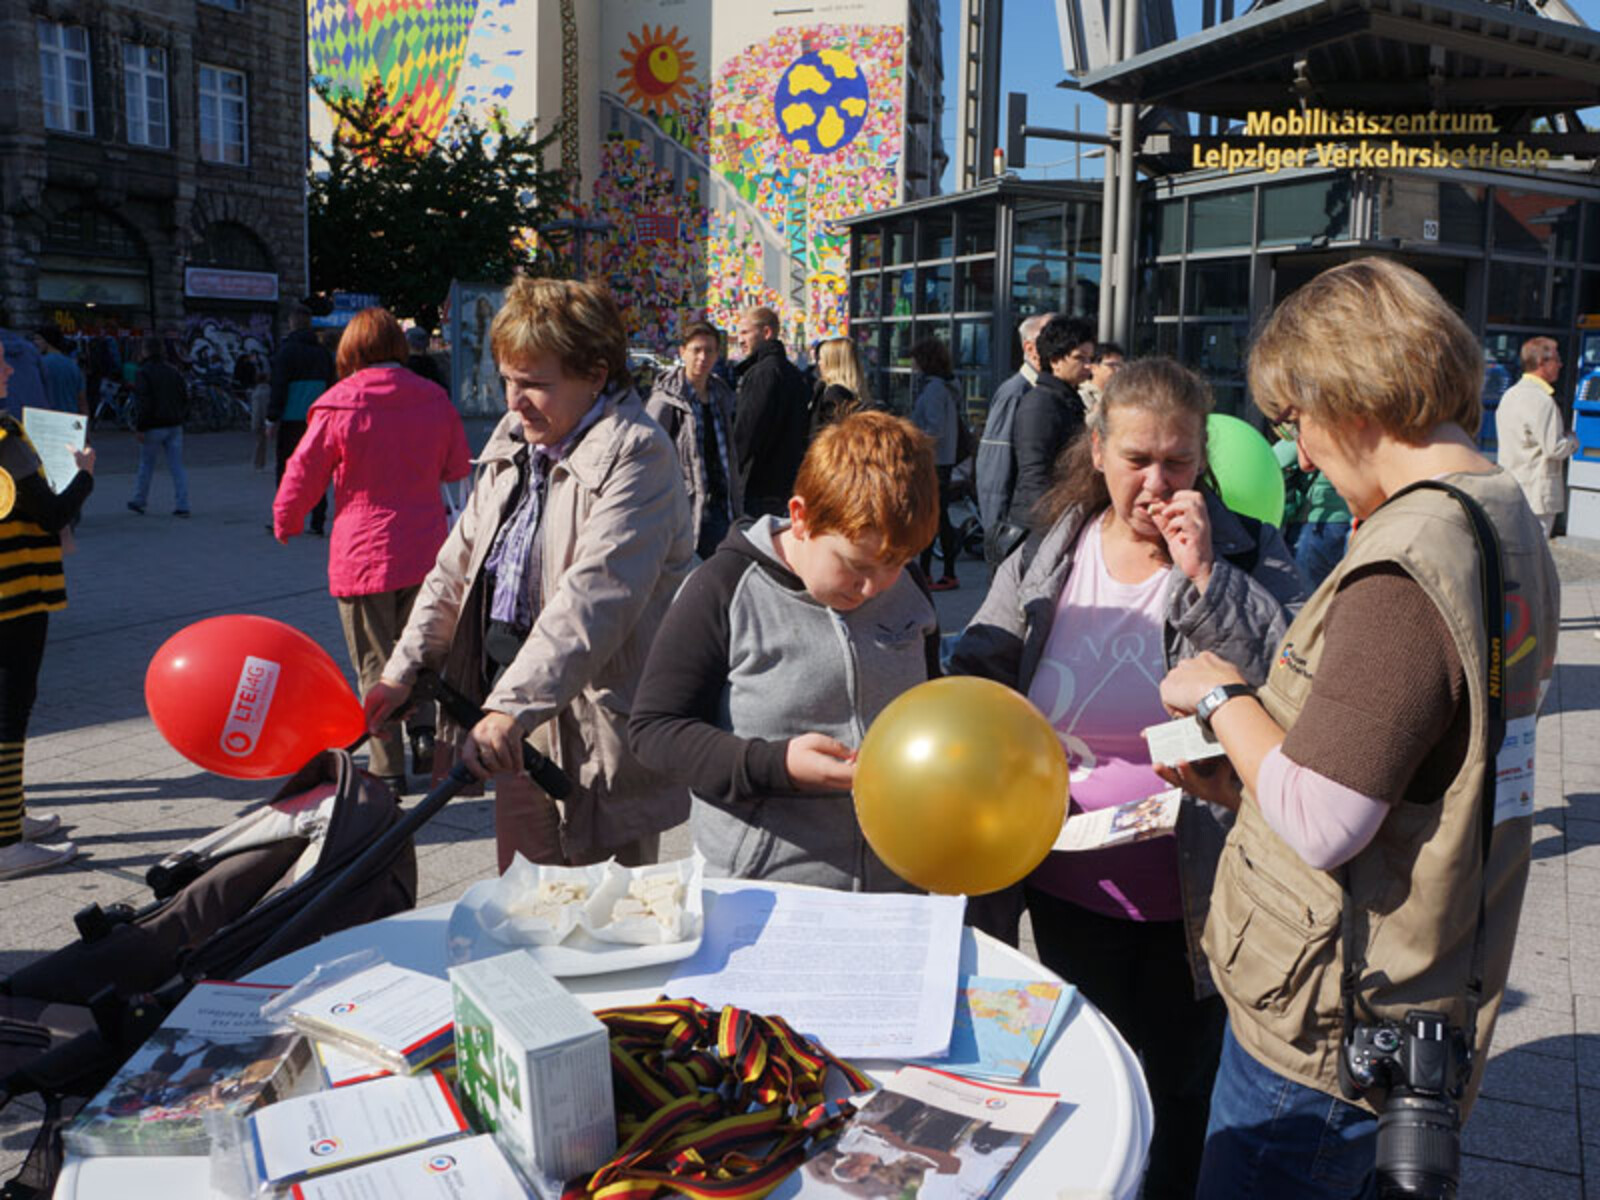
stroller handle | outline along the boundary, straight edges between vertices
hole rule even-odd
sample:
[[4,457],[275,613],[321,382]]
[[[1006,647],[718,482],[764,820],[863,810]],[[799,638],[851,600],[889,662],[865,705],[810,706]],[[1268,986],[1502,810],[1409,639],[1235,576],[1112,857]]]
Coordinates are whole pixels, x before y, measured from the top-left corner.
[[[418,674],[413,690],[413,697],[434,700],[454,722],[464,728],[470,728],[483,718],[484,712],[466,696],[433,671],[424,669]],[[563,800],[570,796],[572,789],[570,777],[548,757],[523,740],[522,746],[524,765],[531,779],[554,799]]]

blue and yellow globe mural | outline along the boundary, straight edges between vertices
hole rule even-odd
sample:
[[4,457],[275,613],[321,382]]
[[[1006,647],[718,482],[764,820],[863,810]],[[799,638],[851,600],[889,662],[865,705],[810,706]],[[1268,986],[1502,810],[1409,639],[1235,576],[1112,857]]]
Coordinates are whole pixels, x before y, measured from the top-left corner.
[[867,118],[870,97],[865,75],[851,56],[833,48],[801,55],[784,72],[773,95],[777,130],[786,141],[815,155],[830,155],[851,142],[860,132]]

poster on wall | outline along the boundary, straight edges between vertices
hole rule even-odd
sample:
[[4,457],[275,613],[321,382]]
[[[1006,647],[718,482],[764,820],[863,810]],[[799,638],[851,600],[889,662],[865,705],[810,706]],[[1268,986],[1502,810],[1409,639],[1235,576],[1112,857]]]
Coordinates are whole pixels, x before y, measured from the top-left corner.
[[490,342],[490,328],[503,300],[505,289],[491,285],[453,282],[450,291],[447,334],[451,351],[451,394],[458,410],[464,416],[498,417],[504,413],[504,394]]

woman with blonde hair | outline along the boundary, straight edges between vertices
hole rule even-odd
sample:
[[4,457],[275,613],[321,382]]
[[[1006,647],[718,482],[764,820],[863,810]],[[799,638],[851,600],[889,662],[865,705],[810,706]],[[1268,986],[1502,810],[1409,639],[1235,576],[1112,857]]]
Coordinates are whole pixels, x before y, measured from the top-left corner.
[[[466,477],[470,469],[470,454],[462,421],[443,390],[404,367],[410,346],[398,322],[386,309],[375,307],[359,311],[344,328],[335,358],[339,382],[315,399],[307,414],[307,427],[289,459],[274,502],[274,534],[282,544],[301,531],[307,513],[322,500],[331,481],[335,495],[335,513],[328,557],[329,590],[337,602],[348,651],[363,690],[376,684],[448,529],[439,485]],[[388,724],[373,731],[368,769],[402,795],[408,782],[399,727]],[[430,706],[408,717],[414,772],[426,778],[432,771],[435,720]]]
[[[497,859],[502,872],[518,852],[532,862],[582,864],[613,856],[630,865],[655,860],[660,833],[688,818],[689,794],[641,765],[628,748],[626,729],[637,683],[657,627],[692,561],[694,546],[689,507],[674,447],[631,386],[623,318],[607,291],[591,283],[522,278],[511,285],[489,333],[509,409],[481,454],[477,486],[430,572],[399,643],[365,702],[371,728],[405,705],[420,668],[434,669],[486,709],[482,721],[459,733],[461,761],[494,784]],[[527,738],[571,778],[574,789],[562,807],[523,773],[521,747]]]
[[820,342],[817,354],[817,379],[813,394],[811,432],[813,439],[823,427],[854,412],[874,407],[868,381],[856,346],[849,337],[837,337]]
[[[1383,1155],[1385,1137],[1428,1137],[1412,1178],[1437,1195],[1454,1194],[1455,1122],[1471,1109],[1507,980],[1530,859],[1535,719],[1555,655],[1559,610],[1558,579],[1543,530],[1513,478],[1478,453],[1482,351],[1458,313],[1417,272],[1385,259],[1359,259],[1327,270],[1285,299],[1262,329],[1249,360],[1254,403],[1296,443],[1302,469],[1320,468],[1360,522],[1343,557],[1280,639],[1265,681],[1240,668],[1242,647],[1180,661],[1160,684],[1167,709],[1206,721],[1234,770],[1176,774],[1189,787],[1237,813],[1219,864],[1203,945],[1229,1013],[1197,1192],[1204,1197],[1300,1196],[1341,1200],[1390,1193],[1398,1158]],[[1384,1089],[1397,1075],[1351,1053],[1390,1038],[1431,1104]]]

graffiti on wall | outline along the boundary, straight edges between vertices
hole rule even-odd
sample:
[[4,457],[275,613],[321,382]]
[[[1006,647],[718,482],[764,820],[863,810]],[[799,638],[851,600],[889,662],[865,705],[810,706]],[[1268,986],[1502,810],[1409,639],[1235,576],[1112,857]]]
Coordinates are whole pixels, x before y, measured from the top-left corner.
[[193,371],[203,376],[231,378],[238,359],[251,352],[269,358],[273,347],[271,313],[254,313],[246,316],[228,316],[189,314],[184,319],[181,360]]

